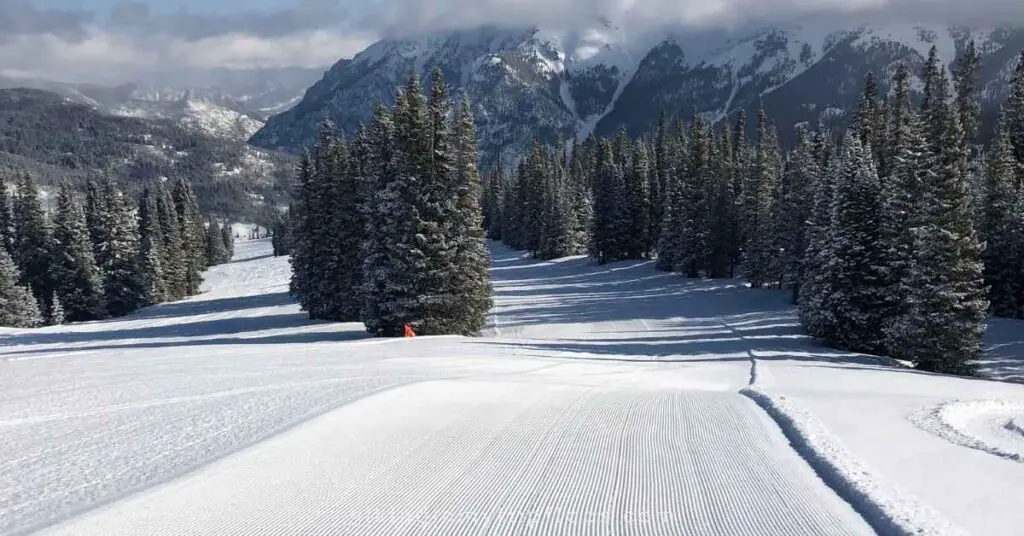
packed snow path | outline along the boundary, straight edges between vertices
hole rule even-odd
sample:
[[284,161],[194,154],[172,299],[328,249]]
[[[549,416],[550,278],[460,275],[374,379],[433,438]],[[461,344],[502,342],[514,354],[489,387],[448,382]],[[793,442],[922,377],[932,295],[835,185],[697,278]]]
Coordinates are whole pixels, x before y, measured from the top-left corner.
[[[688,283],[637,262],[598,268],[578,259],[542,264],[496,248],[493,272],[497,304],[487,336],[477,339],[450,337],[382,341],[365,338],[360,326],[310,323],[287,297],[288,261],[269,257],[267,242],[240,243],[237,261],[207,273],[206,293],[191,300],[151,308],[127,319],[8,334],[0,351],[0,534],[278,534],[871,534],[873,529],[813,471],[763,409],[738,391],[751,383],[752,360],[785,359],[839,376],[847,366],[872,374],[878,360],[840,354],[816,355],[796,332],[778,294],[745,291],[729,283]],[[981,456],[1005,473],[1024,466],[952,443],[901,418],[906,429],[944,447]],[[759,383],[784,389],[807,384],[773,363],[758,366]],[[813,388],[825,390],[823,377],[813,376]]]

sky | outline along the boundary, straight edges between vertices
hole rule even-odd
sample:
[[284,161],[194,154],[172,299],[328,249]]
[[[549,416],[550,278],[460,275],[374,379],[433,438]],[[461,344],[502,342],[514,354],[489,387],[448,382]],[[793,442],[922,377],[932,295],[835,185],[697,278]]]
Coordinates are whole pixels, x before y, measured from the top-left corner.
[[0,74],[103,83],[129,82],[158,70],[180,70],[298,66],[321,68],[355,54],[380,37],[491,24],[511,26],[546,26],[564,30],[592,23],[600,17],[609,18],[634,33],[661,31],[667,26],[677,29],[733,28],[816,16],[886,20],[961,23],[975,25],[1024,24],[1024,0],[252,0],[0,0]]

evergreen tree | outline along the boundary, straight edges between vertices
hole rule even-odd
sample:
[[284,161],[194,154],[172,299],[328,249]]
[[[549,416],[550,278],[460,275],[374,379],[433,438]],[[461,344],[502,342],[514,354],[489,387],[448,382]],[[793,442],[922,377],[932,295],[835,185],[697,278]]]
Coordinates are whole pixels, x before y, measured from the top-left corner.
[[980,56],[976,48],[975,40],[971,39],[958,58],[954,72],[954,80],[956,95],[955,108],[964,132],[964,139],[968,148],[973,150],[973,146],[977,141],[980,130],[980,121],[981,111],[979,89]]
[[[916,232],[915,244],[919,261],[910,275],[911,286],[914,290],[909,301],[909,312],[903,317],[902,330],[908,357],[924,370],[969,375],[973,369],[973,361],[981,356],[981,340],[988,303],[983,284],[982,247],[977,240],[970,208],[970,190],[964,174],[965,159],[962,130],[957,115],[949,110],[947,103],[937,100],[934,104],[935,115],[944,115],[946,126],[939,147],[937,166],[929,176],[923,199],[922,225]],[[936,94],[945,95],[941,78]]]
[[234,235],[232,231],[232,227],[230,223],[225,223],[221,228],[222,238],[226,251],[225,263],[229,261],[233,258],[235,251],[235,244]]
[[189,180],[181,179],[176,182],[173,191],[173,200],[178,223],[182,257],[182,289],[185,296],[197,294],[202,281],[201,273],[206,267],[206,252],[205,231],[197,202]]
[[102,234],[107,241],[100,245],[100,254],[96,259],[97,265],[104,278],[104,295],[106,299],[106,312],[113,317],[125,316],[146,304],[145,292],[138,262],[139,241],[137,225],[132,209],[126,197],[110,180],[105,180],[102,186],[103,206],[100,212],[102,216]]
[[14,201],[15,243],[16,261],[21,273],[21,284],[30,288],[45,318],[49,312],[50,298],[54,290],[54,285],[51,269],[52,262],[51,227],[45,215],[38,191],[30,176],[24,174],[18,184],[17,195]]
[[14,253],[15,234],[14,221],[12,210],[12,204],[10,187],[2,176],[0,176],[0,246],[10,254]]
[[787,164],[780,201],[779,244],[782,253],[783,275],[782,281],[793,286],[793,304],[799,303],[800,284],[804,276],[804,262],[807,252],[809,240],[807,226],[812,217],[813,208],[813,197],[821,171],[815,158],[811,138],[803,127],[797,129],[797,145]]
[[[836,188],[835,179],[839,173],[834,159],[823,159],[818,161],[825,164],[814,192],[814,202],[810,220],[807,230],[807,247],[803,265],[804,271],[798,299],[800,321],[805,330],[813,337],[827,341],[835,340],[837,323],[834,298],[837,294],[836,267],[836,257],[833,252],[835,243],[832,239],[834,227],[834,214],[833,209],[836,196]],[[818,142],[819,156],[823,154],[831,155],[831,151],[821,151],[824,142]]]
[[486,183],[485,192],[485,197],[487,210],[486,215],[485,227],[487,231],[487,238],[494,240],[502,240],[502,226],[504,219],[504,201],[507,184],[500,167],[496,167],[492,172]]
[[224,263],[229,260],[227,249],[224,243],[223,232],[218,221],[212,220],[206,225],[204,235],[206,266],[216,266]]
[[1017,167],[1010,138],[1010,128],[1004,114],[1000,119],[996,137],[992,147],[985,181],[984,210],[981,231],[981,235],[986,245],[984,252],[985,283],[989,290],[992,314],[1004,317],[1014,317],[1022,312],[1022,304],[1017,301],[1024,287],[1024,271],[1018,247],[1022,240],[1020,217],[1016,212],[1021,194],[1021,188],[1016,176]]
[[680,209],[682,213],[682,227],[679,247],[675,261],[675,270],[685,274],[689,277],[698,277],[705,268],[710,254],[711,198],[713,191],[713,183],[710,179],[711,136],[703,122],[694,117],[690,129],[688,157],[681,179],[680,187],[683,195],[683,202]]
[[1015,158],[1019,165],[1024,166],[1024,51],[1022,51],[1018,59],[1011,84],[1009,97],[1005,105],[1005,111],[1010,132],[1009,133],[1010,142],[1013,147]]
[[163,182],[159,182],[155,191],[156,209],[160,230],[161,243],[160,248],[161,256],[160,261],[167,300],[174,300],[183,298],[189,295],[189,286],[186,278],[190,261],[189,255],[184,255],[184,247],[182,241],[182,230],[173,198]]
[[881,239],[881,185],[869,148],[862,146],[859,137],[849,136],[846,141],[833,201],[833,229],[830,237],[833,260],[834,294],[831,301],[835,317],[835,330],[832,343],[843,349],[866,352],[881,351],[883,319],[880,305],[885,302],[886,280],[884,269],[886,257]]
[[272,245],[273,255],[276,257],[290,255],[292,250],[291,245],[291,228],[290,215],[293,209],[290,205],[288,210],[276,217],[271,225]]
[[709,260],[709,275],[714,278],[729,277],[733,274],[733,267],[740,255],[740,229],[738,207],[739,190],[734,181],[734,164],[732,152],[732,144],[729,130],[725,129],[718,135],[712,155],[709,174],[712,180],[712,187],[714,191],[714,199],[712,208],[710,236],[711,252]]
[[33,328],[41,325],[42,319],[37,302],[29,288],[19,283],[22,277],[12,258],[4,248],[0,248],[0,305],[0,326],[19,328]]
[[[366,199],[364,213],[367,217],[366,233],[361,250],[363,261],[363,282],[362,286],[363,306],[360,316],[369,334],[384,335],[386,330],[391,330],[390,335],[397,335],[391,318],[385,318],[379,304],[392,293],[388,286],[389,265],[387,265],[389,252],[386,248],[390,233],[397,227],[393,222],[396,207],[392,183],[397,180],[394,140],[394,125],[391,111],[379,105],[374,111],[373,119],[368,134],[369,144],[373,151],[368,160],[366,178],[369,195]],[[403,106],[404,97],[399,90],[396,96],[396,109]]]
[[163,262],[164,256],[162,249],[164,241],[161,232],[157,198],[151,190],[147,189],[143,193],[139,203],[138,224],[139,244],[138,261],[141,283],[143,305],[153,305],[165,301],[168,297],[168,292],[164,274]]
[[771,127],[763,110],[758,115],[758,136],[754,158],[744,190],[745,226],[747,230],[745,252],[747,278],[753,288],[760,288],[770,282],[775,257],[773,232],[775,227],[774,222],[773,200],[780,181],[778,163],[779,157],[770,131]]
[[46,319],[46,326],[55,326],[62,325],[66,322],[65,311],[62,303],[56,291],[51,297],[48,316]]
[[57,198],[57,210],[54,221],[53,251],[52,256],[53,260],[52,271],[55,287],[54,299],[63,306],[63,319],[71,322],[90,321],[105,317],[105,303],[103,293],[103,281],[96,263],[85,214],[82,207],[76,199],[70,185],[66,183],[61,185]]
[[636,143],[633,148],[630,171],[625,180],[626,207],[629,226],[626,237],[626,257],[630,259],[639,259],[647,257],[651,252],[653,247],[650,235],[652,214],[649,189],[650,185],[649,172],[650,165],[646,146],[642,143]]
[[626,234],[628,230],[628,221],[625,202],[623,178],[621,171],[615,162],[614,146],[606,139],[600,146],[597,156],[597,166],[594,183],[594,209],[593,232],[595,249],[594,253],[601,263],[612,262],[628,258],[625,249]]
[[469,103],[464,97],[455,114],[452,127],[454,156],[454,187],[456,204],[450,218],[449,237],[455,245],[454,265],[449,281],[451,290],[445,293],[445,306],[442,310],[445,315],[444,332],[467,335],[475,334],[484,328],[487,315],[493,305],[489,275],[490,259],[485,246],[482,226],[480,177],[477,168],[478,157],[475,126]]

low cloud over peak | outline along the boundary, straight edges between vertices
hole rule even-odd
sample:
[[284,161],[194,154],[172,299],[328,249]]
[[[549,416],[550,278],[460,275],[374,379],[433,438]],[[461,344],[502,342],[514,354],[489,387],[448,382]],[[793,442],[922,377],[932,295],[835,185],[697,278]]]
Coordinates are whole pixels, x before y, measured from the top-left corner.
[[0,0],[0,72],[63,80],[114,83],[136,80],[158,70],[222,67],[231,68],[296,66],[321,67],[355,54],[379,36],[399,36],[488,25],[524,27],[533,26],[570,30],[606,19],[621,27],[629,35],[649,34],[652,30],[734,28],[816,17],[889,21],[965,24],[977,26],[1024,25],[1024,3],[1019,0],[978,0],[968,3],[957,0],[430,0],[280,0],[280,8],[260,11],[249,10],[241,0],[236,12],[198,13],[179,8],[172,0],[124,1],[101,11],[42,8],[31,0]]

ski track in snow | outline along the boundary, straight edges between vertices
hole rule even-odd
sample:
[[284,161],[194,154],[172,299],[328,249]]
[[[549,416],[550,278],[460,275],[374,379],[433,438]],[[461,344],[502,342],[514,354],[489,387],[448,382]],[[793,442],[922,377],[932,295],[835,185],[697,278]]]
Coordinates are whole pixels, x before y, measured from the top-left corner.
[[912,421],[923,429],[959,445],[981,451],[1014,462],[1024,463],[1024,432],[1018,423],[1024,421],[1024,400],[995,400],[950,401],[921,411],[912,416]]
[[[287,296],[288,260],[271,258],[267,241],[239,242],[235,262],[208,271],[204,295],[151,308],[120,320],[7,333],[0,341],[0,534],[116,535],[121,534],[510,534],[928,534],[959,534],[940,514],[869,469],[813,416],[786,397],[769,393],[798,366],[879,368],[879,360],[821,351],[801,336],[781,294],[751,291],[732,281],[693,282],[653,271],[648,261],[595,267],[582,257],[542,263],[494,245],[492,273],[496,302],[487,336],[368,340],[360,325],[309,322]],[[1001,416],[1007,442],[1019,441],[1024,412]]]

